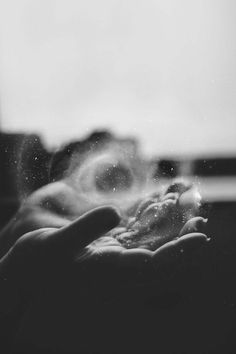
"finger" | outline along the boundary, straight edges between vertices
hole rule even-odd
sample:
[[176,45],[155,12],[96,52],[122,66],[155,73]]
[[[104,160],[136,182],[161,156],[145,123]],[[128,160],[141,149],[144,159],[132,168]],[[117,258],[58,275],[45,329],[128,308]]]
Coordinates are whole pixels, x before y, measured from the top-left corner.
[[154,252],[153,257],[153,262],[155,267],[159,267],[163,265],[170,264],[177,262],[186,254],[189,254],[199,248],[207,242],[208,240],[206,235],[201,233],[191,233],[181,237],[176,240],[171,241],[162,246],[156,251]]
[[206,224],[208,220],[201,217],[194,217],[187,221],[181,230],[179,234],[180,237],[187,234],[191,233],[198,232],[202,233],[204,231]]
[[113,207],[107,206],[103,206],[105,207],[100,207],[86,213],[73,222],[69,224],[54,232],[50,237],[50,241],[51,245],[56,246],[67,249],[67,248],[71,249],[76,248],[76,250],[82,249],[95,240],[99,237],[105,234],[110,230],[118,225],[120,221],[120,216],[117,210]]
[[137,269],[142,269],[149,264],[153,255],[153,252],[146,249],[139,249],[137,248],[135,249],[124,250],[120,259],[121,260],[120,267],[131,267]]
[[36,263],[46,266],[48,262],[53,263],[59,257],[60,260],[69,256],[75,252],[83,248],[95,239],[118,224],[120,220],[117,210],[111,207],[101,207],[87,213],[70,224],[59,229],[58,230],[53,228],[47,229],[36,230],[25,235],[19,239],[16,243],[0,261],[0,274],[18,274],[21,270],[26,268],[26,272],[28,272],[35,267]]

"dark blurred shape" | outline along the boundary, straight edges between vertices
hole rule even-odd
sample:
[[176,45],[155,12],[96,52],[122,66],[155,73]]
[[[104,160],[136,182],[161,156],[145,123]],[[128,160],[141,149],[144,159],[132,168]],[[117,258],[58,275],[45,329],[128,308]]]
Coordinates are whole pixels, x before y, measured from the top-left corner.
[[0,204],[1,208],[0,219],[0,227],[3,226],[17,209],[21,198],[29,194],[34,190],[48,183],[48,165],[50,157],[50,153],[44,148],[39,137],[36,135],[12,134],[0,133],[0,162],[1,166],[0,179]]
[[119,192],[123,190],[127,190],[131,187],[133,180],[133,178],[131,172],[127,167],[122,165],[123,164],[107,164],[103,166],[101,171],[101,165],[98,171],[96,173],[95,180],[95,184],[97,189],[102,192]]
[[114,138],[112,134],[106,131],[96,131],[84,139],[79,141],[74,141],[59,149],[53,156],[51,161],[50,172],[50,182],[55,181],[60,179],[64,177],[66,171],[67,171],[70,164],[70,160],[72,156],[75,152],[79,155],[81,155],[90,150],[96,147],[100,147]]
[[[58,180],[64,177],[69,166],[74,153],[76,154],[76,166],[72,166],[73,169],[82,161],[85,153],[90,152],[97,151],[108,143],[113,142],[124,145],[127,152],[135,155],[139,146],[135,138],[120,138],[107,131],[95,131],[83,139],[69,143],[55,153],[47,150],[44,146],[39,136],[34,134],[16,134],[0,133],[0,163],[1,167],[0,176],[0,206],[1,210],[0,219],[0,228],[5,225],[17,210],[22,200],[35,190],[50,182]],[[122,171],[120,171],[120,177],[122,180]]]
[[157,163],[157,167],[153,177],[154,179],[162,177],[165,178],[173,178],[177,176],[178,174],[179,167],[179,163],[177,160],[167,159],[162,159]]
[[235,217],[236,213],[236,201],[227,201],[223,202],[220,201],[212,203],[211,205],[204,205],[207,210],[206,215],[208,217],[208,221],[206,227],[206,232],[209,237],[212,237],[220,252],[232,253],[232,252],[236,253],[236,221]]
[[0,177],[0,206],[1,211],[0,216],[0,226],[3,226],[17,209],[19,205],[19,201],[17,187],[16,179],[17,173],[17,157],[20,147],[22,139],[22,135],[16,134],[6,134],[0,133],[0,162],[1,166]]
[[[125,151],[134,156],[138,153],[138,143],[136,139],[132,138],[120,138],[107,131],[95,131],[83,139],[69,143],[53,154],[45,148],[41,140],[37,135],[15,134],[0,133],[0,162],[1,166],[0,179],[0,205],[1,209],[0,220],[0,227],[6,223],[18,208],[22,196],[23,198],[35,190],[48,183],[63,178],[69,167],[73,154],[77,154],[73,168],[79,165],[83,158],[85,153],[96,152],[103,148],[106,144],[115,143],[125,147]],[[193,176],[197,175],[203,177],[236,176],[236,157],[224,158],[180,159],[170,156],[170,158],[153,159],[151,163],[154,169],[153,178],[174,178],[180,176]],[[113,188],[113,181],[118,178],[123,184],[124,180],[127,186],[131,180],[125,171],[118,168],[107,171],[110,177],[108,185],[101,185],[101,177],[97,183],[97,187],[101,189]],[[234,206],[233,203],[222,208],[222,213],[227,209],[233,210]],[[230,222],[230,226],[227,232],[234,232],[233,222]],[[218,227],[212,232],[217,233]],[[114,172],[119,172],[117,177]],[[214,214],[213,219],[217,219]],[[114,185],[117,185],[117,180]]]
[[51,157],[51,153],[46,150],[43,145],[40,139],[37,135],[31,135],[26,137],[25,136],[22,146],[20,159],[20,163],[18,167],[18,178],[20,190],[24,192],[27,195],[31,193],[35,190],[50,182],[49,181],[48,172],[49,168],[49,164]]
[[50,172],[50,182],[55,181],[60,179],[64,177],[70,165],[71,159],[74,153],[76,156],[76,166],[73,167],[78,167],[83,158],[84,154],[89,152],[96,151],[102,148],[107,144],[112,142],[120,144],[125,144],[127,149],[130,154],[136,154],[138,145],[136,139],[127,137],[129,138],[122,139],[118,137],[107,131],[95,131],[88,136],[81,140],[72,142],[61,148],[54,154],[51,161]]
[[157,163],[157,161],[153,162],[156,164],[156,169],[153,177],[156,178],[160,177],[173,178],[177,177],[179,175],[211,177],[230,176],[236,176],[236,157],[212,158],[204,157],[206,158],[190,159],[172,159],[174,158],[160,159]]
[[230,158],[224,157],[226,158],[214,158],[198,159],[194,160],[194,165],[192,173],[193,175],[204,176],[236,176],[236,158]]

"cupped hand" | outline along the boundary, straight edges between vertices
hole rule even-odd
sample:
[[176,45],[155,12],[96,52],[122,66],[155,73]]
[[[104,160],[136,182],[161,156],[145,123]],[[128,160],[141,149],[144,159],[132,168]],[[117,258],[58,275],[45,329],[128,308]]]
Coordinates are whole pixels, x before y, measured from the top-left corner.
[[[130,243],[124,242],[127,229],[121,221],[121,214],[116,208],[109,206],[88,205],[62,183],[50,185],[32,195],[5,230],[0,237],[0,243],[3,256],[0,261],[0,275],[8,280],[19,288],[21,293],[27,293],[34,300],[25,329],[27,338],[31,337],[29,330],[35,326],[42,313],[48,318],[52,305],[57,314],[53,312],[51,321],[57,330],[52,329],[51,325],[46,326],[50,332],[50,339],[46,336],[45,342],[55,344],[57,336],[58,325],[63,327],[63,334],[67,333],[69,340],[65,339],[65,348],[71,340],[70,333],[84,327],[85,320],[90,326],[99,307],[99,313],[106,313],[106,317],[111,309],[117,308],[117,314],[122,307],[121,313],[129,312],[130,304],[133,308],[139,306],[142,310],[142,304],[137,304],[145,298],[152,297],[164,292],[166,282],[171,284],[179,266],[199,248],[207,243],[207,238],[203,232],[204,219],[198,216],[189,219],[182,223],[177,223],[178,228],[171,229],[171,233],[165,233],[170,226],[172,209],[162,208],[165,204],[165,200],[171,197],[170,193],[178,193],[177,198],[172,199],[179,205],[180,197],[185,191],[167,191],[160,201],[160,216],[164,223],[154,246],[150,247],[146,235],[142,234],[142,229],[138,227],[139,235],[138,239],[129,233]],[[148,215],[151,221],[154,213],[147,212],[146,208],[152,209],[149,198],[148,203],[137,204],[135,211],[136,219],[129,219],[130,224],[141,220]],[[66,327],[67,320],[60,322],[61,311],[71,322],[68,331]],[[74,317],[81,316],[81,311],[83,319],[81,323],[74,326]],[[46,295],[41,296],[41,289],[46,289]],[[107,305],[107,300],[114,301],[114,305]],[[89,331],[82,329],[83,333],[89,337]],[[149,218],[144,219],[149,226]],[[54,305],[56,297],[59,305]],[[156,302],[160,302],[159,298],[154,297]],[[150,229],[153,235],[155,227]],[[35,333],[41,333],[37,328]],[[41,298],[37,303],[36,298]],[[67,316],[68,306],[70,310]]]
[[99,207],[85,214],[69,224],[60,228],[43,228],[27,233],[18,239],[12,247],[0,261],[0,274],[5,278],[15,282],[22,291],[35,291],[49,281],[57,279],[65,270],[74,272],[77,277],[73,279],[82,287],[89,282],[94,286],[99,282],[103,294],[109,293],[109,287],[116,285],[116,289],[128,284],[132,286],[140,281],[150,280],[150,273],[153,280],[158,281],[161,276],[163,278],[166,265],[174,270],[186,254],[190,254],[197,248],[206,243],[207,238],[204,234],[195,232],[199,219],[192,220],[187,229],[188,233],[183,235],[177,239],[168,242],[154,251],[140,248],[127,249],[124,245],[112,236],[103,236],[120,223],[120,218],[117,210],[112,207]]
[[[160,287],[160,281],[165,280],[166,276],[172,276],[176,268],[181,262],[185,255],[189,255],[207,242],[205,234],[195,232],[196,223],[192,222],[187,231],[194,231],[166,243],[154,251],[141,248],[128,249],[115,238],[107,235],[110,229],[114,229],[120,222],[119,213],[112,207],[101,207],[92,210],[67,225],[60,228],[43,228],[28,233],[22,236],[1,260],[0,270],[4,276],[16,282],[18,286],[23,287],[23,291],[34,291],[33,295],[34,301],[24,317],[19,334],[19,342],[16,342],[17,348],[22,343],[32,343],[32,348],[37,345],[43,347],[42,352],[49,348],[60,350],[64,353],[77,349],[92,348],[100,353],[117,353],[113,344],[118,330],[122,333],[122,326],[127,329],[127,336],[129,327],[144,319],[150,321],[150,309],[145,307],[149,297],[155,297],[155,303],[161,305],[163,300],[157,297],[158,293],[163,293],[164,289]],[[127,343],[126,334],[121,334],[124,338],[118,343]],[[99,327],[100,320],[104,318],[103,329]],[[133,315],[133,320],[127,320],[128,313]],[[127,347],[122,352],[131,352],[128,343]],[[147,332],[142,333],[145,339]],[[130,329],[133,336],[134,329]],[[124,319],[127,323],[124,327]],[[148,322],[148,328],[152,325]]]

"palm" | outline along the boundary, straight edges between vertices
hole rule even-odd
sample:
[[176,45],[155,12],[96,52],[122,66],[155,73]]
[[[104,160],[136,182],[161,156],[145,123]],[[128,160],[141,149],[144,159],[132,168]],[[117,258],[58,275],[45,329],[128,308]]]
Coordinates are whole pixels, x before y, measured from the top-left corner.
[[[136,317],[136,307],[143,308],[138,302],[165,291],[166,277],[173,281],[173,276],[184,257],[206,242],[206,236],[198,232],[203,223],[202,217],[189,220],[185,226],[183,222],[174,223],[174,229],[170,224],[172,212],[178,210],[177,214],[182,216],[182,210],[179,206],[179,190],[173,210],[165,207],[164,199],[159,201],[162,224],[161,231],[155,234],[157,224],[152,227],[143,228],[142,224],[149,226],[153,219],[152,206],[150,211],[150,202],[138,204],[124,221],[120,219],[119,213],[112,207],[99,207],[95,204],[87,204],[77,196],[62,182],[47,186],[33,194],[17,214],[15,220],[1,233],[0,242],[3,257],[0,262],[0,273],[5,277],[13,280],[23,292],[29,293],[34,302],[29,311],[22,327],[21,336],[46,346],[59,342],[67,353],[69,343],[72,348],[89,344],[91,334],[101,341],[97,328],[100,316],[104,316],[118,327],[123,324],[123,318],[131,309]],[[108,333],[105,343],[113,343],[113,329],[106,326]],[[111,317],[115,312],[118,317],[117,324]],[[82,333],[77,344],[77,331]],[[142,316],[149,316],[145,309]],[[47,323],[43,320],[47,317]]]
[[[76,219],[76,214],[86,211],[89,207],[85,207],[65,185],[59,183],[50,185],[32,195],[19,213],[18,220],[15,224],[11,225],[6,234],[15,234],[9,238],[16,241],[10,251],[6,253],[1,262],[2,273],[16,273],[16,279],[27,278],[27,274],[34,271],[33,264],[42,273],[49,273],[51,266],[55,271],[55,262],[62,267],[73,263],[76,268],[82,264],[84,269],[90,265],[96,271],[102,267],[105,274],[110,269],[122,270],[127,268],[140,271],[159,269],[161,264],[176,262],[179,258],[183,257],[183,251],[195,248],[206,241],[206,235],[197,232],[202,228],[204,221],[200,216],[187,220],[184,216],[183,208],[179,206],[180,197],[185,191],[182,186],[173,185],[162,198],[154,196],[138,205],[133,215],[128,218],[125,225],[119,226],[120,218],[114,208],[108,207],[98,208]],[[2,245],[1,249],[10,248],[3,232],[1,237]],[[158,207],[159,216],[156,220],[153,215]],[[63,213],[58,213],[59,208],[63,208]],[[20,277],[19,272],[22,267]]]

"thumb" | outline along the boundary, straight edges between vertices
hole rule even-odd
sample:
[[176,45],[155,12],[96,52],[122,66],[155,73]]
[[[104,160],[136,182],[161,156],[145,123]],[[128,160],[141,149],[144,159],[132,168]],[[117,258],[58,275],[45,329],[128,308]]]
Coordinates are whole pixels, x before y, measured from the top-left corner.
[[110,230],[118,225],[120,221],[120,216],[117,209],[113,207],[109,206],[102,206],[94,209],[88,212],[69,224],[52,233],[49,238],[50,245],[56,249],[60,247],[62,251],[67,249],[71,250],[76,249],[77,251],[81,250],[85,247],[90,243],[106,233]]
[[0,276],[9,277],[7,276],[22,273],[22,268],[27,273],[34,270],[35,263],[42,266],[51,262],[54,263],[58,256],[61,262],[64,257],[69,257],[76,251],[80,251],[90,243],[116,226],[121,221],[117,209],[108,206],[97,208],[83,215],[69,224],[59,229],[51,228],[40,229],[23,235],[0,261]]

